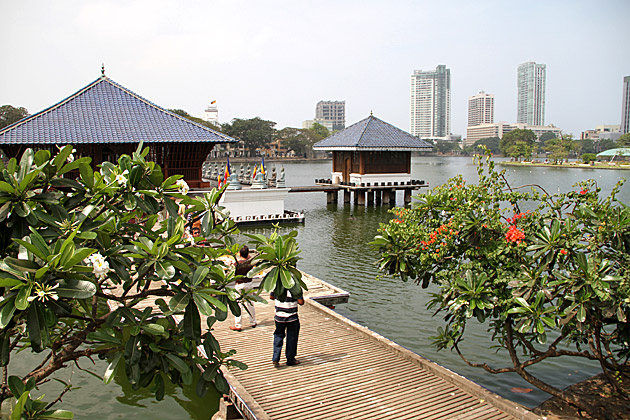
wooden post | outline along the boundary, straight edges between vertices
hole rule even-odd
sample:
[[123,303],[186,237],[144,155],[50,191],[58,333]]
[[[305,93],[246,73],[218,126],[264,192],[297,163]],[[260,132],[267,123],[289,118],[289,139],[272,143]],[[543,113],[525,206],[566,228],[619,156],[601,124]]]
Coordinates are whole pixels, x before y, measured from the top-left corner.
[[390,194],[388,190],[382,190],[382,199],[383,205],[389,205],[390,201]]
[[363,189],[357,189],[355,192],[355,197],[356,195],[357,199],[356,203],[359,205],[365,205],[365,190]]
[[390,205],[395,206],[396,204],[396,189],[392,189],[389,191],[390,199]]
[[380,205],[382,200],[382,190],[375,190],[375,203],[376,205]]
[[349,189],[344,189],[343,191],[344,199],[344,203],[350,203],[351,199],[351,194]]
[[335,191],[328,191],[327,194],[327,203],[329,204],[338,202],[337,201],[337,192]]
[[405,204],[407,204],[411,202],[411,196],[412,190],[408,188],[404,190],[404,200]]
[[374,201],[374,191],[372,190],[368,190],[367,193],[367,204],[369,205],[373,205]]
[[358,191],[359,190],[355,189],[353,191],[354,198],[353,196],[353,201],[356,206],[358,203],[359,196]]

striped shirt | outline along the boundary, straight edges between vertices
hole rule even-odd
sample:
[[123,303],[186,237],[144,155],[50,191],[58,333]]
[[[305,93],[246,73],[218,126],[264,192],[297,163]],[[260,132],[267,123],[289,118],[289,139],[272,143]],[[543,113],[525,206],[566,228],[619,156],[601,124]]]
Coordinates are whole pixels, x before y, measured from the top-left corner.
[[275,300],[275,313],[274,320],[277,322],[286,323],[293,322],[298,320],[298,305],[297,300],[290,296],[287,296],[285,302],[282,302],[278,300]]

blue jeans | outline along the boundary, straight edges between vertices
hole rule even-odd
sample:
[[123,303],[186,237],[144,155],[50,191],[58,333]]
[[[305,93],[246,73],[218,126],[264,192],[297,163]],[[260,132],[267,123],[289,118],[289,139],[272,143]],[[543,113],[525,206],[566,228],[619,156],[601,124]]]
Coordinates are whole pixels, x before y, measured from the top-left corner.
[[300,327],[299,319],[295,321],[286,323],[276,321],[275,324],[276,328],[274,332],[273,357],[273,362],[279,362],[281,354],[284,339],[286,335],[286,348],[285,352],[288,366],[295,364],[297,351],[298,338]]

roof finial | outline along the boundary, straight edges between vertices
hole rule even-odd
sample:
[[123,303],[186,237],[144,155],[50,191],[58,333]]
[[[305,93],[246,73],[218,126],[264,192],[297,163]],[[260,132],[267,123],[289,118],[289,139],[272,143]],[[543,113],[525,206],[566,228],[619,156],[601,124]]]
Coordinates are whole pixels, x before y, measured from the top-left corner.
[[102,63],[102,67],[101,70],[102,76],[105,76],[105,68],[104,63]]
[[373,115],[372,109],[370,112],[370,117],[374,116]]

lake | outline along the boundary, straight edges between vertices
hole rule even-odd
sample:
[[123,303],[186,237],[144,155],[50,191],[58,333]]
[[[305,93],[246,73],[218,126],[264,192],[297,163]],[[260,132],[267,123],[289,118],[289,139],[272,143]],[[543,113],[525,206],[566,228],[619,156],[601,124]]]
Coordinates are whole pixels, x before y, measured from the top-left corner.
[[[447,351],[437,352],[430,344],[441,321],[425,309],[429,291],[414,284],[394,279],[375,280],[379,273],[374,265],[379,256],[368,244],[376,234],[380,223],[388,221],[392,217],[386,206],[361,207],[343,203],[342,194],[338,204],[326,205],[326,193],[290,193],[285,204],[288,209],[305,211],[306,223],[282,228],[282,231],[297,229],[302,260],[297,264],[300,269],[350,292],[350,302],[335,308],[338,312],[421,355],[465,376],[502,396],[530,407],[536,406],[549,396],[535,389],[528,393],[513,392],[512,388],[534,388],[514,374],[491,375],[480,369],[467,367],[457,354]],[[82,389],[65,394],[63,406],[76,412],[77,418],[117,419],[142,416],[157,419],[209,419],[218,403],[216,393],[204,399],[197,399],[193,391],[171,389],[164,401],[157,403],[150,394],[136,394],[128,387],[121,388],[114,384],[107,386],[91,376],[75,370],[72,382]],[[595,179],[604,194],[609,193],[616,183],[630,172],[617,170],[528,167],[509,167],[507,175],[513,187],[526,184],[540,184],[550,193],[570,190],[573,184],[584,179]],[[470,157],[413,157],[412,162],[412,179],[424,179],[431,186],[440,185],[451,177],[461,173],[469,183],[477,181],[476,169]],[[536,368],[534,372],[553,385],[563,387],[591,376],[597,372],[597,366],[572,360],[557,360]],[[267,163],[270,170],[272,165],[285,168],[287,186],[313,185],[316,178],[329,178],[332,167],[331,161],[310,161],[305,162]],[[472,355],[475,362],[487,361],[499,366],[506,356],[487,349],[491,342],[484,328],[476,327],[464,347],[466,354]],[[630,203],[630,185],[624,185],[619,196],[626,203]],[[251,227],[242,231],[270,234],[271,228]],[[95,369],[101,375],[106,366],[100,361]],[[402,192],[398,193],[397,205],[402,205]],[[48,400],[56,395],[49,392]]]

